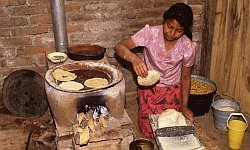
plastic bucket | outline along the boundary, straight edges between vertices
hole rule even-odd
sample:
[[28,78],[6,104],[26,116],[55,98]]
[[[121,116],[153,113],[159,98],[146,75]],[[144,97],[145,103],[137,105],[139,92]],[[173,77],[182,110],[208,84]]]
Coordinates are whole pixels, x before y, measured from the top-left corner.
[[[228,144],[229,148],[234,149],[240,149],[245,134],[245,130],[246,130],[248,126],[247,121],[242,113],[231,113],[229,117],[228,116],[227,125],[228,129],[229,127],[228,140]],[[245,120],[244,121],[238,120],[233,120],[229,121],[232,116],[243,116],[241,117]]]
[[[228,131],[227,124],[227,120],[231,113],[239,112],[240,110],[240,106],[238,102],[234,100],[224,99],[220,99],[218,100],[217,100],[212,103],[212,107],[214,122],[216,128],[223,131]],[[233,117],[233,119],[236,119],[238,117]]]
[[205,83],[211,86],[214,90],[215,91],[206,94],[202,94],[198,95],[192,94],[190,93],[188,102],[188,106],[192,111],[194,114],[194,116],[201,116],[206,114],[209,110],[211,106],[213,98],[214,98],[217,88],[216,89],[216,84],[211,80],[205,77],[200,76],[196,75],[191,75],[191,80],[195,80],[200,82]]

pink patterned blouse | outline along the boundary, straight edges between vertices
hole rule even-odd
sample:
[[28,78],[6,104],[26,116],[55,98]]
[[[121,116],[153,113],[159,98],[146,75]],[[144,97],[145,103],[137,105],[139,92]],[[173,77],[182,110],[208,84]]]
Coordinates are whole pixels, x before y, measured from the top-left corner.
[[131,37],[136,46],[144,46],[143,59],[147,66],[148,70],[155,70],[159,72],[161,76],[160,81],[157,86],[163,87],[173,85],[180,83],[181,77],[181,71],[182,65],[186,67],[190,67],[194,64],[196,51],[196,43],[193,42],[185,35],[178,39],[177,43],[175,45],[171,50],[167,51],[165,48],[163,32],[163,25],[155,26],[151,26],[147,25]]

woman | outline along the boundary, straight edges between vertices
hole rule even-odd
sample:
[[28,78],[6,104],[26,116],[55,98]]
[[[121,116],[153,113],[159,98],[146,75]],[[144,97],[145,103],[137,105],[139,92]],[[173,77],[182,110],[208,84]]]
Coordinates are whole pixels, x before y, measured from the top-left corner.
[[[138,76],[145,77],[147,76],[148,70],[157,70],[160,74],[160,81],[156,86],[147,88],[138,88],[139,114],[138,121],[140,129],[145,136],[153,138],[152,130],[149,121],[149,115],[154,114],[159,114],[167,109],[174,109],[181,112],[187,118],[192,121],[194,121],[194,116],[192,112],[188,107],[188,100],[190,88],[191,76],[191,70],[195,60],[196,44],[190,40],[192,40],[192,34],[190,30],[193,20],[193,15],[191,7],[183,3],[178,3],[171,6],[163,15],[163,21],[162,25],[156,26],[151,26],[147,25],[139,31],[129,38],[117,44],[115,47],[116,54],[127,61],[132,63],[134,71]],[[142,45],[144,48],[142,59],[129,50]]]

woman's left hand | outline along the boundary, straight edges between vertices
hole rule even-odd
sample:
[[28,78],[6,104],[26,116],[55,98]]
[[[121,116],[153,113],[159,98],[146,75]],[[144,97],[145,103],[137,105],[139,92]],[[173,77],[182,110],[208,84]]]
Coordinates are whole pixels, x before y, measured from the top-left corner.
[[194,122],[194,114],[193,113],[187,106],[183,106],[182,109],[182,114],[192,122]]

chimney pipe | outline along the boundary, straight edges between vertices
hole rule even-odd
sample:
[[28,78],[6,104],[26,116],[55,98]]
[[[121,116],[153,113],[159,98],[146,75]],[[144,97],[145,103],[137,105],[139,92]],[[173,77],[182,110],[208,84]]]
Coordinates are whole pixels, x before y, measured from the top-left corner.
[[68,48],[68,40],[66,24],[66,20],[64,8],[64,0],[50,0],[52,16],[53,28],[55,43],[55,47],[56,51],[61,52],[66,52]]

